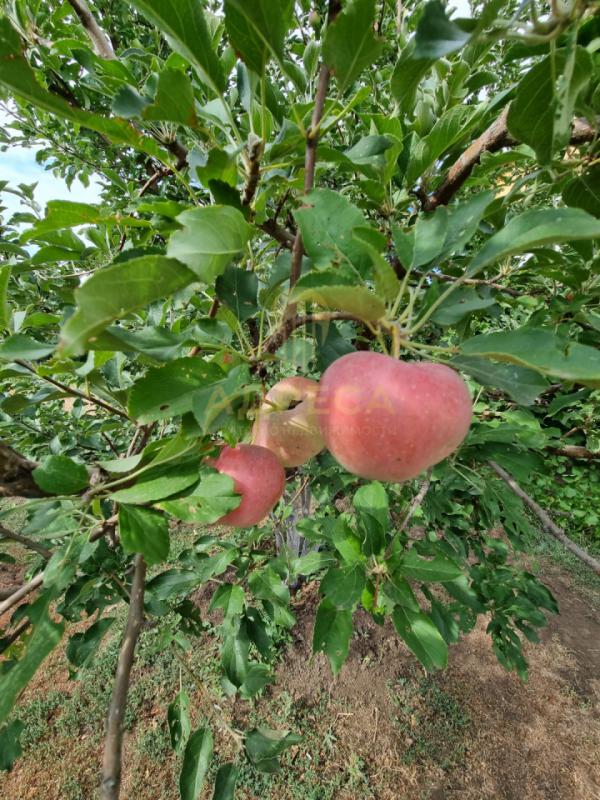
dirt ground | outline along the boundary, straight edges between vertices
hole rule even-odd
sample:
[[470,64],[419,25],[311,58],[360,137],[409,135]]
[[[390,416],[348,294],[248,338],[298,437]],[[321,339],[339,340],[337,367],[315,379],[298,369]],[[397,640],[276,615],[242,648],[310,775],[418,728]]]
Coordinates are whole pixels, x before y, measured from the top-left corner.
[[[323,655],[311,657],[312,626],[317,598],[315,586],[305,586],[296,597],[298,624],[284,658],[277,670],[277,681],[256,704],[223,700],[222,709],[240,727],[258,718],[281,729],[282,706],[290,725],[300,720],[313,732],[311,743],[300,743],[284,758],[282,775],[268,784],[243,782],[236,796],[240,800],[360,800],[572,800],[600,800],[600,614],[574,587],[568,576],[550,567],[543,578],[558,598],[562,614],[553,618],[543,635],[543,644],[526,646],[531,675],[527,684],[502,669],[492,651],[484,620],[451,651],[448,670],[428,678],[390,628],[376,626],[366,614],[357,614],[349,660],[335,680]],[[45,748],[43,763],[34,750],[19,760],[11,772],[0,777],[0,796],[24,800],[66,800],[95,797],[100,749],[96,740],[87,743],[84,736],[78,741],[57,743],[56,749]],[[172,757],[160,761],[134,753],[134,734],[127,734],[123,800],[165,800],[177,797],[176,763]],[[68,684],[64,662],[53,656],[43,674],[28,692],[28,696]],[[66,770],[78,773],[82,794],[69,794],[61,777]],[[194,696],[195,716],[208,715],[208,697],[200,691]],[[148,713],[156,721],[165,713],[148,698]],[[217,747],[228,747],[227,737],[217,733]],[[211,798],[208,788],[200,797]]]
[[[335,715],[334,730],[339,747],[335,760],[343,759],[345,750],[359,755],[366,762],[376,800],[445,800],[453,797],[465,800],[589,800],[600,798],[600,614],[572,590],[568,579],[556,573],[544,578],[561,606],[561,614],[552,619],[543,636],[543,646],[528,645],[527,654],[532,669],[527,684],[502,669],[493,654],[483,621],[451,651],[448,670],[435,677],[437,685],[469,712],[470,721],[466,735],[464,759],[448,771],[431,762],[405,764],[407,737],[398,734],[398,709],[390,704],[389,684],[416,669],[414,661],[389,627],[377,628],[366,615],[358,615],[350,657],[337,679],[333,680],[326,659],[320,655],[310,661],[311,613],[305,615],[296,636],[296,644],[279,670],[277,686],[296,700],[315,705],[323,694],[329,695],[330,713]],[[339,794],[340,800],[350,800],[351,795]],[[315,598],[305,598],[309,609]],[[443,758],[443,741],[437,743]]]

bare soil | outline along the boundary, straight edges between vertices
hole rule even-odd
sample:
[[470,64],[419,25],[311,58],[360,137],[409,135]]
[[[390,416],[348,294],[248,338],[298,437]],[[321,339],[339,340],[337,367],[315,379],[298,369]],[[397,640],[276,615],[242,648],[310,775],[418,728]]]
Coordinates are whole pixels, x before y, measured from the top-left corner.
[[[551,619],[540,645],[527,645],[531,676],[527,684],[502,669],[492,651],[484,620],[452,650],[447,671],[428,678],[389,626],[377,627],[366,614],[357,614],[350,658],[335,679],[323,655],[311,656],[312,627],[318,598],[315,585],[304,586],[296,597],[297,624],[293,641],[278,668],[277,681],[256,704],[222,700],[223,716],[241,726],[258,720],[275,728],[291,727],[302,718],[322,746],[317,759],[308,742],[299,743],[284,760],[284,772],[263,789],[247,781],[236,795],[237,800],[367,800],[600,800],[600,617],[589,601],[573,587],[568,576],[550,567],[543,577],[559,601],[561,614]],[[0,776],[0,796],[22,800],[65,800],[95,798],[100,756],[98,741],[82,739],[45,748],[43,762],[32,750],[16,764],[11,773]],[[125,740],[123,800],[171,800],[177,797],[177,764],[172,755],[160,761],[136,750],[134,731]],[[68,683],[65,664],[54,656],[26,694],[28,698]],[[195,720],[215,718],[214,705],[205,691],[197,691],[193,699]],[[163,725],[165,711],[149,698],[140,725]],[[67,792],[65,774],[77,775],[83,795]],[[234,753],[231,739],[216,726],[218,747]],[[212,797],[208,788],[202,800]]]

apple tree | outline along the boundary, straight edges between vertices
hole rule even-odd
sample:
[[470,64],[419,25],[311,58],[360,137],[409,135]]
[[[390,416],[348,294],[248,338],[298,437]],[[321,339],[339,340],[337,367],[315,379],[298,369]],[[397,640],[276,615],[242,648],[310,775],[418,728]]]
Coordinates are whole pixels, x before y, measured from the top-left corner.
[[[103,799],[119,797],[123,714],[137,639],[143,626],[157,628],[160,646],[186,654],[206,628],[188,594],[204,584],[213,587],[211,609],[220,610],[222,692],[248,701],[272,681],[273,641],[295,624],[292,597],[300,582],[318,582],[321,600],[314,623],[314,651],[326,653],[335,674],[344,666],[359,606],[379,624],[390,618],[396,633],[428,671],[445,667],[450,647],[483,615],[499,662],[526,678],[523,646],[558,608],[549,590],[514,557],[530,545],[534,527],[526,507],[595,571],[595,558],[566,536],[523,487],[560,457],[591,465],[600,452],[597,389],[600,385],[600,142],[600,13],[592,0],[543,3],[512,0],[473,0],[468,17],[439,0],[63,0],[9,0],[0,19],[1,148],[35,147],[37,160],[66,181],[100,185],[100,202],[54,200],[41,209],[33,185],[0,183],[0,192],[19,196],[20,211],[0,216],[0,455],[0,541],[20,543],[32,552],[24,582],[1,599],[0,750],[18,758],[20,724],[15,701],[61,640],[73,673],[92,662],[122,603],[128,610],[106,728],[101,787]],[[184,687],[168,710],[173,746],[182,757],[181,797],[198,797],[214,752],[211,725],[191,731]],[[218,769],[213,797],[233,798],[238,767],[245,758],[258,770],[273,770],[295,733],[260,729],[234,731],[239,759]],[[188,547],[171,549],[171,537],[182,525],[193,531]],[[570,431],[557,414],[574,406],[580,415]],[[70,623],[84,621],[85,632],[70,633]]]

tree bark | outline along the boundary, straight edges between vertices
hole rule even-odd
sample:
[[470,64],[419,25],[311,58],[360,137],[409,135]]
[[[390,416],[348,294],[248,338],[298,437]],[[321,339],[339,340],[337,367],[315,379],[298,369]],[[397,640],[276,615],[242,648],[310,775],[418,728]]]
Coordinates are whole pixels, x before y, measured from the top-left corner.
[[0,497],[18,497],[35,498],[44,497],[45,493],[38,487],[32,476],[33,470],[37,467],[36,463],[26,458],[4,443],[0,443]]
[[134,560],[135,567],[131,593],[131,597],[126,629],[121,646],[108,716],[103,761],[101,792],[102,800],[118,800],[120,794],[123,729],[123,721],[127,698],[131,670],[133,663],[136,646],[143,620],[143,613],[146,567],[143,556],[139,553]]

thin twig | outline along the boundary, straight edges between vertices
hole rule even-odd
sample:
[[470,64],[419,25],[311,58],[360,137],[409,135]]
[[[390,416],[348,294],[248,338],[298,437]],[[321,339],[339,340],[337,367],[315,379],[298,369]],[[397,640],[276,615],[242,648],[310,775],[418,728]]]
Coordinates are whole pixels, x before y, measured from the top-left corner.
[[123,411],[113,406],[99,398],[93,395],[87,395],[83,392],[73,387],[71,387],[49,376],[40,375],[33,366],[26,361],[16,358],[15,362],[29,371],[39,379],[47,382],[66,393],[84,400],[126,420],[130,421],[129,416]]
[[30,619],[25,619],[13,632],[8,634],[0,639],[0,655],[4,652],[30,627],[31,623]]
[[47,560],[51,557],[52,552],[42,545],[27,537],[12,531],[0,524],[0,538],[7,539],[17,542],[23,546],[37,553]]
[[593,557],[569,538],[562,529],[552,520],[547,512],[521,488],[512,476],[493,460],[489,460],[488,464],[505,482],[511,489],[533,512],[541,522],[545,530],[557,539],[570,551],[578,558],[600,576],[600,562]]
[[398,529],[399,534],[400,533],[405,530],[415,512],[421,505],[430,487],[432,470],[433,469],[429,468],[419,490],[413,499]]
[[121,454],[114,444],[108,435],[104,431],[100,431],[101,436],[105,440],[108,445],[110,450],[119,458]]
[[5,613],[16,605],[22,599],[30,594],[38,588],[43,583],[43,573],[40,573],[27,583],[21,587],[8,598],[1,603],[0,604],[0,617]]
[[143,556],[139,554],[135,556],[131,598],[126,629],[121,646],[107,721],[107,731],[104,750],[101,789],[102,800],[117,800],[120,794],[123,723],[130,677],[136,646],[143,620],[143,613],[146,566]]

